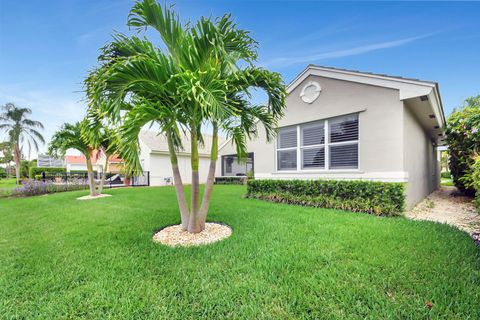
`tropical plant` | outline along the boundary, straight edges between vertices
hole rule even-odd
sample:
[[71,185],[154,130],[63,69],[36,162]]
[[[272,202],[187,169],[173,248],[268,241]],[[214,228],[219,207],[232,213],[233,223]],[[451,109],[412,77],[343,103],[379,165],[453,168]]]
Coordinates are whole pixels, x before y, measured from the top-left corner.
[[23,160],[21,161],[20,170],[20,174],[21,178],[32,178],[29,173],[30,173],[30,169],[31,169],[37,166],[37,161],[35,160]]
[[0,115],[0,129],[8,133],[9,141],[13,147],[13,155],[15,163],[16,175],[16,181],[19,185],[21,161],[22,159],[23,144],[27,144],[29,151],[33,148],[38,151],[39,147],[39,143],[45,143],[44,139],[42,135],[38,130],[44,128],[41,122],[29,119],[28,117],[32,112],[32,110],[28,108],[23,108],[17,107],[12,103],[8,103],[1,107],[0,108],[2,112]]
[[450,154],[449,161],[449,166],[453,181],[458,189],[469,195],[473,195],[475,191],[473,184],[472,173],[475,155],[480,154],[480,95],[465,99],[464,105],[459,109],[452,112],[448,119],[446,132],[447,134],[448,149]]
[[[237,29],[229,14],[215,20],[203,17],[195,23],[182,25],[176,13],[170,7],[163,7],[153,0],[145,0],[136,2],[130,13],[127,25],[140,31],[151,28],[158,32],[165,46],[165,50],[156,47],[145,38],[117,34],[111,43],[103,48],[99,57],[100,67],[93,71],[86,80],[86,90],[89,101],[89,116],[98,123],[106,118],[112,122],[120,122],[118,151],[125,162],[135,173],[140,171],[138,135],[142,127],[149,123],[157,123],[160,133],[166,135],[183,229],[195,233],[204,229],[213,187],[218,151],[218,133],[221,129],[235,142],[240,159],[246,156],[246,140],[256,135],[257,121],[265,127],[268,140],[275,136],[278,120],[285,106],[285,89],[280,75],[253,65],[257,57],[257,44],[246,31]],[[213,133],[210,157],[211,161],[203,198],[200,204],[198,147],[203,143],[202,125],[211,124]],[[191,148],[192,188],[190,209],[188,207],[178,166],[177,152],[183,148],[181,134],[189,135]],[[249,100],[251,87],[262,89],[267,93],[269,102],[265,105],[252,105]]]
[[92,154],[95,148],[82,138],[82,122],[78,122],[74,124],[66,123],[56,132],[54,134],[48,148],[48,152],[51,156],[58,157],[63,157],[68,149],[74,149],[82,153],[86,158],[88,181],[90,193],[92,197],[97,195],[96,184],[94,178],[92,159]]
[[108,169],[109,161],[116,151],[117,145],[117,137],[115,131],[107,126],[106,124],[102,124],[101,122],[89,123],[87,118],[82,123],[82,139],[88,142],[91,147],[103,153],[104,157],[104,162],[102,165],[102,170],[100,178],[100,182],[97,186],[97,193],[102,194],[105,183],[106,176]]
[[8,178],[10,165],[11,161],[13,161],[13,149],[12,145],[10,141],[3,141],[5,142],[0,142],[0,163],[3,163],[5,166],[5,173]]

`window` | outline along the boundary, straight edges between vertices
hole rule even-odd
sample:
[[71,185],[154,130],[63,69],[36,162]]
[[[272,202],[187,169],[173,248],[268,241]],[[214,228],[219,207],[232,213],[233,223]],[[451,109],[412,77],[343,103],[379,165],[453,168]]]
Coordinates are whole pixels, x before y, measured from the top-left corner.
[[297,127],[287,127],[281,129],[278,135],[277,144],[277,167],[281,170],[297,170]]
[[222,171],[222,176],[245,176],[250,173],[254,174],[253,173],[254,155],[253,153],[249,153],[247,158],[241,161],[240,162],[236,154],[226,155],[221,156]]
[[290,127],[281,128],[278,135],[277,146],[277,169],[281,171],[291,170],[340,169],[358,169],[358,152],[359,128],[358,113],[353,115],[343,116]]
[[353,115],[343,116],[329,120],[330,144],[330,169],[358,169],[358,143],[359,131],[358,114]]

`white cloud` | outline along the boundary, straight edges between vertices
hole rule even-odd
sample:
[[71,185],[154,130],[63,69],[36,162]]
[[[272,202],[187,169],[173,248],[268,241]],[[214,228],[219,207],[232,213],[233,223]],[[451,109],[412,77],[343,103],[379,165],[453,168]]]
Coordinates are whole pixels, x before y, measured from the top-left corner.
[[[29,90],[30,84],[2,84],[0,87],[0,105],[10,102],[14,103],[18,106],[32,108],[32,113],[31,118],[44,123],[45,129],[42,133],[47,143],[40,147],[39,153],[45,152],[52,135],[64,122],[76,122],[83,118],[85,111],[85,104],[81,101],[82,97],[82,93],[67,92],[63,89],[53,88],[46,90]],[[0,141],[5,138],[3,131],[0,134]],[[36,153],[32,150],[32,158],[36,157]],[[33,83],[32,86],[39,86]]]
[[431,36],[432,34],[427,34],[425,35],[411,37],[390,41],[381,42],[360,46],[336,50],[328,51],[307,55],[299,55],[287,57],[281,57],[272,59],[261,64],[269,67],[276,66],[285,66],[303,63],[310,63],[321,60],[357,55],[379,50],[384,49],[402,46],[415,41]]

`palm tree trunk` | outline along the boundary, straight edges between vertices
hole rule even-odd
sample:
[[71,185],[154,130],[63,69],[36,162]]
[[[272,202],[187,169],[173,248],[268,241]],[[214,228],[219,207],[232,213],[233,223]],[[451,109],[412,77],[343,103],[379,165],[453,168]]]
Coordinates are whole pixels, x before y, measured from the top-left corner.
[[188,232],[193,233],[200,233],[203,229],[199,219],[199,165],[198,142],[198,138],[196,128],[192,125],[191,138],[191,167],[192,171],[191,192],[191,209],[189,222],[188,227]]
[[199,214],[199,218],[202,230],[205,228],[205,224],[208,212],[210,202],[213,191],[214,180],[215,180],[216,165],[218,157],[218,127],[217,123],[213,123],[213,130],[211,152],[209,170],[206,183],[201,206]]
[[21,152],[18,143],[16,143],[14,147],[14,159],[16,166],[15,165],[16,179],[16,183],[17,185],[20,184],[20,175],[21,157]]
[[189,217],[189,212],[182,180],[178,165],[178,161],[176,153],[174,148],[172,139],[171,135],[167,133],[167,139],[170,157],[172,168],[174,182],[177,198],[178,203],[181,216],[181,228],[186,231],[188,229]]
[[90,158],[90,154],[89,152],[86,156],[87,167],[88,183],[89,181],[90,196],[94,197],[94,196],[98,195],[96,193],[96,189],[93,172],[93,168],[92,163]]
[[103,190],[103,189],[105,182],[106,175],[108,168],[109,155],[105,153],[106,160],[105,161],[102,172],[102,175],[100,183],[98,190],[98,194],[102,194]]

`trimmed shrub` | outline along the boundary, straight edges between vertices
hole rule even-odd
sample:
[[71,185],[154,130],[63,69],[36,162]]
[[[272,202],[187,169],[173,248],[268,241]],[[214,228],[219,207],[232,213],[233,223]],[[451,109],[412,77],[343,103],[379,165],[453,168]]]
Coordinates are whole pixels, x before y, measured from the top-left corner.
[[460,110],[456,110],[448,117],[446,132],[450,155],[449,165],[453,182],[458,189],[468,195],[474,195],[475,191],[472,178],[472,168],[474,161],[474,156],[480,153],[480,95],[475,97],[471,97],[465,100],[464,106]]
[[76,181],[72,181],[67,184],[55,184],[51,182],[47,181],[47,182],[32,180],[33,179],[27,179],[22,182],[22,186],[15,188],[11,190],[10,196],[19,197],[23,197],[39,195],[60,192],[89,189],[87,184],[80,180]]
[[33,178],[34,177],[41,176],[44,171],[46,175],[49,175],[62,174],[66,172],[66,168],[60,167],[31,167],[29,173],[29,177]]
[[227,177],[216,177],[214,183],[217,184],[235,184],[242,185],[246,184],[247,178],[248,180],[247,176],[231,176]]
[[476,191],[476,196],[475,201],[477,208],[477,210],[480,214],[480,156],[477,156],[473,165],[472,175],[473,185]]
[[339,209],[357,212],[363,212],[378,215],[392,216],[397,215],[403,212],[405,203],[404,186],[402,183],[391,183],[356,180],[249,180],[247,183],[247,193],[246,197],[277,202],[317,207]]
[[452,177],[450,172],[441,172],[441,178],[446,179],[451,179],[451,177]]
[[0,179],[8,177],[7,176],[6,169],[2,167],[0,167]]

